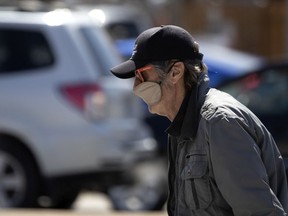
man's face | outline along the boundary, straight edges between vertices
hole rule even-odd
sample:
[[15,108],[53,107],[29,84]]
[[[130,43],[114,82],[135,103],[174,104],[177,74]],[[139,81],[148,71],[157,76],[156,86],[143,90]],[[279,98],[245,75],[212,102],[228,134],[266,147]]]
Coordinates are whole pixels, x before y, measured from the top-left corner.
[[[164,79],[159,76],[159,72],[157,71],[160,69],[156,69],[155,66],[151,65],[147,65],[139,69],[136,73],[134,84],[134,91],[137,86],[141,84],[142,85],[146,82],[153,83],[154,85],[158,85],[156,89],[156,90],[160,91],[161,96],[160,100],[156,103],[151,104],[147,103],[148,108],[150,113],[156,114],[167,117],[167,113],[169,109],[169,108],[173,102],[171,91],[173,90],[173,87],[169,81],[169,75],[168,77],[169,72],[173,69],[174,64],[171,64],[168,72]],[[157,93],[152,91],[150,95]]]

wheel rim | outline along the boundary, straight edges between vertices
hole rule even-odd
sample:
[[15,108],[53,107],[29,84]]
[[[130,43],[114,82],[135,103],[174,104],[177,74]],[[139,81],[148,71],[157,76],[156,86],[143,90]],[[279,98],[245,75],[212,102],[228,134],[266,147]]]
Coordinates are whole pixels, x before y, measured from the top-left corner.
[[18,205],[20,203],[24,196],[26,183],[24,171],[18,160],[6,152],[0,151],[0,206],[3,207],[14,207]]

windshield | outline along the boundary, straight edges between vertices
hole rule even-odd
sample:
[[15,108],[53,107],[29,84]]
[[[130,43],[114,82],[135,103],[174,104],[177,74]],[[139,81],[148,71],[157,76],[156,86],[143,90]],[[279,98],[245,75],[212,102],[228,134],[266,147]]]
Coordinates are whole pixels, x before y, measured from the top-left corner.
[[107,76],[111,75],[113,75],[109,72],[111,68],[120,63],[120,58],[112,44],[112,43],[108,35],[96,28],[97,27],[93,28],[86,26],[87,27],[82,27],[80,30],[85,39],[85,41],[87,44],[90,50],[94,60],[97,61],[94,63],[97,63],[101,70],[100,71],[101,75]]

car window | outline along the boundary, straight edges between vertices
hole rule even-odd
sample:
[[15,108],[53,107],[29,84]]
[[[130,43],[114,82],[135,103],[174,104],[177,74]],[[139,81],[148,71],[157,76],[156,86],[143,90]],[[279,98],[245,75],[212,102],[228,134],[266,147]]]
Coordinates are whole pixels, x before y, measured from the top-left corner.
[[54,63],[53,55],[47,41],[42,33],[35,31],[8,29],[0,29],[0,74],[10,73],[15,72],[19,72],[25,70],[38,69],[36,68],[45,67],[51,65]]
[[97,31],[97,29],[92,27],[85,26],[80,28],[80,31],[84,38],[86,43],[90,50],[93,58],[100,68],[101,70],[99,71],[101,75],[107,76],[111,76],[110,69],[111,68],[116,65],[119,64],[120,58],[116,51],[115,47],[112,44],[112,43],[106,34],[101,31]]
[[267,70],[261,73],[256,73],[250,74],[241,79],[224,86],[220,89],[229,93],[241,102],[253,110],[256,114],[272,114],[283,113],[288,111],[288,102],[287,98],[288,86],[288,69],[279,69],[277,70]]

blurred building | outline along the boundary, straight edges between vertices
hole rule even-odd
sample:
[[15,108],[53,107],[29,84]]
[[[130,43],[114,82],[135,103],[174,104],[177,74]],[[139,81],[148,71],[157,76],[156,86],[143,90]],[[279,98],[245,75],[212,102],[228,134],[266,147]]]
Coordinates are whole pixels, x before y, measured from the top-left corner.
[[[40,2],[47,4],[54,4],[54,7],[60,7],[64,5],[71,7],[77,4],[98,4],[102,3],[109,4],[119,4],[128,3],[137,5],[147,12],[147,15],[152,17],[156,25],[165,24],[176,24],[188,29],[198,39],[203,39],[222,44],[239,50],[266,57],[269,59],[276,59],[288,57],[288,0],[56,0],[34,0],[33,2]],[[32,2],[25,0],[0,0],[0,5],[23,4],[23,2]]]
[[288,0],[242,0],[206,0],[202,1],[196,0],[182,1],[182,3],[178,10],[178,17],[177,19],[181,25],[187,28],[193,33],[197,35],[207,35],[214,36],[214,38],[220,37],[222,40],[226,38],[226,42],[230,46],[237,49],[259,55],[267,57],[271,59],[287,57],[288,53],[287,47],[288,29]]

